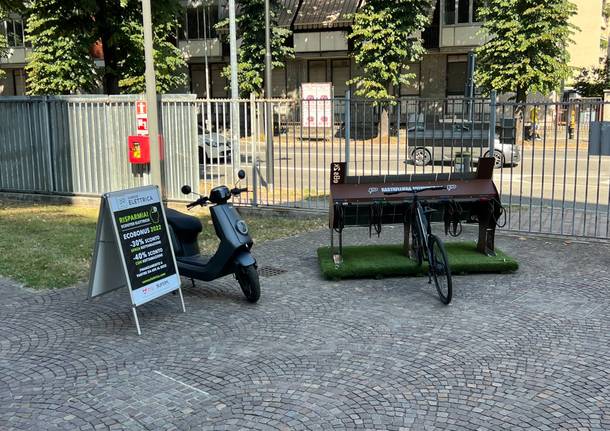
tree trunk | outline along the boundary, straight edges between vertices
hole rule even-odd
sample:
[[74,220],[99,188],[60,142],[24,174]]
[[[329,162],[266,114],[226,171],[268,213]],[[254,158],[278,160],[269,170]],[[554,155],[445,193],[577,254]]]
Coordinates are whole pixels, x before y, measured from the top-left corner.
[[110,21],[110,17],[114,13],[118,13],[120,6],[115,0],[108,2],[108,0],[102,0],[97,2],[97,7],[96,22],[101,40],[104,57],[104,63],[103,86],[105,94],[120,94],[119,81],[120,78],[118,74],[117,67],[118,61],[115,48],[110,42],[112,36],[114,32]]
[[516,92],[515,121],[515,127],[516,139],[515,141],[517,145],[522,145],[524,134],[524,126],[525,104],[527,100],[527,91],[524,87],[519,87]]
[[[382,139],[386,138],[390,135],[389,114],[390,105],[389,101],[382,101],[380,107],[379,135]],[[388,84],[387,89],[388,94],[393,94],[393,87]]]
[[387,104],[383,104],[380,108],[380,128],[379,133],[382,139],[388,137],[390,133],[389,132],[389,107]]

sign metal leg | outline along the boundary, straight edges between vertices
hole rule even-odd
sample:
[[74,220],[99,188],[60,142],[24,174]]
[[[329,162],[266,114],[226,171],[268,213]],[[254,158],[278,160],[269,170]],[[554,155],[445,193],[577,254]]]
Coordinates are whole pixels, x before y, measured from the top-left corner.
[[183,312],[185,313],[186,312],[185,307],[185,305],[181,288],[178,288],[178,290],[181,302]]
[[141,335],[141,331],[138,318],[136,309],[135,304],[132,308],[134,319],[136,326],[138,334],[139,335]]

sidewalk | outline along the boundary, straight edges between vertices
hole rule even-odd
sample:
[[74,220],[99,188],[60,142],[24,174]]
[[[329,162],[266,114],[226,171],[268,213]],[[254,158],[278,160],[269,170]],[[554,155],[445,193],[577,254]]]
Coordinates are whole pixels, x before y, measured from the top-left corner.
[[[563,428],[610,429],[610,280],[610,245],[498,234],[497,245],[520,261],[521,269],[515,274],[454,277],[454,300],[449,307],[442,306],[426,278],[326,282],[320,277],[315,254],[316,247],[329,243],[327,230],[290,239],[273,241],[254,248],[261,268],[286,270],[283,274],[261,278],[262,298],[256,306],[246,303],[235,281],[229,278],[191,288],[185,281],[186,314],[179,313],[177,297],[170,295],[139,309],[143,335],[139,338],[131,321],[127,292],[119,291],[87,303],[85,287],[38,293],[20,288],[6,280],[0,280],[0,430],[64,430],[127,429],[132,430],[311,429],[501,429],[529,427],[550,431]],[[346,243],[369,242],[367,229],[346,230]],[[400,241],[402,230],[384,226],[381,241]]]

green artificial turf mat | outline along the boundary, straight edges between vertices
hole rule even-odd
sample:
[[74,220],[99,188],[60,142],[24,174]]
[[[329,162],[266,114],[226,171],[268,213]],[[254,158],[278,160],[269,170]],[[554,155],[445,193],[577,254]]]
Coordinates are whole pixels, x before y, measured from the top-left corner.
[[[427,266],[426,261],[420,268],[415,262],[404,255],[402,244],[386,245],[350,246],[343,247],[343,262],[337,267],[333,261],[329,247],[322,247],[317,250],[318,257],[322,273],[328,279],[367,278],[377,278],[397,276],[414,276],[427,274]],[[476,251],[476,244],[472,242],[447,242],[445,245],[452,274],[495,273],[503,273],[518,270],[518,262],[496,248],[496,256],[488,257]]]

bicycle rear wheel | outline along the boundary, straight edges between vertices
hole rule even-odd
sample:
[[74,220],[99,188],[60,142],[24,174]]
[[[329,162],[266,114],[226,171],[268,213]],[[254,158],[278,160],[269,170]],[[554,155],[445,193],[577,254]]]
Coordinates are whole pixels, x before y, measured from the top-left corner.
[[434,280],[441,302],[446,305],[450,303],[452,298],[452,280],[451,273],[447,256],[444,246],[441,240],[434,235],[430,235],[429,239],[430,243],[430,271]]

